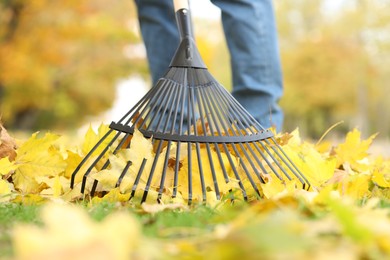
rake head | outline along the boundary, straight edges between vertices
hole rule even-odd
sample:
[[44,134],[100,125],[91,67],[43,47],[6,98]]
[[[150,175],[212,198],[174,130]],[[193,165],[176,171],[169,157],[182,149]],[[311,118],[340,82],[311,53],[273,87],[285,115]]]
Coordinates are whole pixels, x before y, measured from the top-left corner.
[[[168,71],[146,95],[118,121],[110,123],[110,129],[84,158],[71,176],[71,188],[81,181],[81,192],[94,196],[99,187],[99,178],[89,178],[90,174],[105,174],[106,170],[115,171],[115,187],[120,187],[123,192],[130,192],[132,199],[138,190],[143,191],[141,202],[145,202],[150,192],[157,193],[158,201],[167,193],[173,197],[181,196],[190,204],[193,200],[207,201],[207,191],[214,191],[217,199],[234,189],[238,190],[246,201],[249,194],[261,195],[259,187],[260,183],[266,183],[269,175],[284,181],[293,179],[305,189],[309,189],[310,183],[289,158],[276,141],[272,132],[263,128],[212,76],[205,67],[191,36],[189,18],[185,8],[176,12],[182,40]],[[150,148],[141,147],[134,138],[140,134],[149,141]],[[112,163],[114,157],[125,157],[125,162],[119,167]],[[144,148],[149,152],[144,154]]]

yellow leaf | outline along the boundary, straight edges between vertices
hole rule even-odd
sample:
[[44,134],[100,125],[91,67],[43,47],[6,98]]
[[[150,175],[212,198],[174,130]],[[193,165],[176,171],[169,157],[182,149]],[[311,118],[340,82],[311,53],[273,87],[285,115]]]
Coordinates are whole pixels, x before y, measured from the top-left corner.
[[372,181],[379,186],[383,188],[390,188],[390,173],[383,173],[378,171],[374,171],[373,175],[372,176]]
[[[282,147],[293,163],[295,164],[301,173],[302,176],[305,177],[310,184],[314,188],[318,188],[325,184],[333,175],[336,167],[336,160],[333,158],[328,158],[319,153],[314,145],[305,142],[301,143],[299,137],[295,137],[299,134],[296,130],[293,134],[294,136],[288,144]],[[302,186],[299,181],[297,177],[293,174],[289,172],[290,177],[296,181],[296,184]]]
[[277,178],[273,178],[268,181],[268,182],[264,184],[262,183],[260,184],[262,192],[265,198],[269,199],[274,198],[280,195],[284,195],[286,193],[290,193],[296,190],[296,183],[293,181],[287,181],[289,182],[282,181]]
[[34,133],[31,138],[21,145],[17,152],[18,152],[15,162],[18,166],[13,177],[15,188],[25,193],[40,193],[39,184],[35,178],[39,176],[55,176],[64,171],[66,164],[59,151],[54,145],[55,142],[60,136],[48,133],[42,138],[37,138],[37,133]]
[[12,202],[17,203],[19,203],[25,205],[38,205],[43,203],[47,200],[45,198],[40,195],[36,194],[28,194],[26,195],[20,195],[16,196],[16,198],[12,200]]
[[65,190],[69,188],[70,181],[64,177],[62,176],[57,175],[54,177],[49,177],[45,176],[41,177],[36,177],[36,180],[41,183],[45,183],[49,188],[42,191],[40,194],[45,195],[50,195],[54,197],[55,198],[60,196],[63,192],[65,188]]
[[[108,125],[102,124],[101,123],[96,134],[91,125],[89,127],[85,136],[83,145],[82,146],[82,151],[85,156],[98,142],[110,129],[109,129]],[[109,135],[93,153],[92,155],[97,155],[101,153],[104,148],[108,145],[111,140],[115,135],[116,134],[112,131]]]
[[18,165],[14,165],[16,164],[14,162],[10,162],[8,157],[0,159],[0,175],[6,175],[13,171],[15,171],[17,169]]
[[348,133],[346,137],[345,143],[340,144],[335,150],[337,161],[337,167],[347,162],[351,165],[352,169],[359,171],[364,171],[368,169],[367,163],[362,162],[368,155],[367,151],[373,140],[376,136],[376,134],[372,135],[366,140],[361,141],[361,134],[356,128],[354,130]]
[[10,195],[13,190],[13,185],[5,180],[1,179],[0,180],[0,203],[2,202],[6,202],[12,199]]
[[[130,148],[121,150],[118,153],[118,158],[122,158],[117,162],[124,164],[131,160],[131,166],[129,167],[126,179],[124,183],[120,186],[122,191],[126,192],[132,188],[133,183],[131,180],[135,179],[144,160],[146,160],[146,163],[144,167],[143,173],[140,180],[138,187],[142,189],[143,184],[145,184],[149,175],[153,163],[154,157],[153,146],[150,140],[144,137],[141,132],[135,129],[131,142]],[[120,174],[118,171],[116,174]]]
[[384,161],[382,157],[378,157],[375,162],[375,163],[372,175],[372,181],[377,185],[383,188],[389,188],[390,186],[390,161]]
[[[120,152],[119,155],[112,155],[109,157],[110,163],[109,169],[101,170],[103,171],[94,172],[90,174],[90,178],[97,180],[99,182],[96,191],[109,191],[115,187],[123,171],[126,167],[127,162],[125,157],[121,156],[123,153]],[[125,193],[125,192],[129,191],[132,186],[134,182],[135,176],[133,173],[128,171],[125,176],[124,175],[120,184],[121,192]],[[132,158],[128,158],[129,161]]]
[[105,196],[101,198],[97,197],[93,197],[92,200],[92,204],[104,202],[113,202],[111,203],[118,202],[125,202],[129,201],[130,197],[130,193],[123,194],[121,193],[119,188],[113,188],[115,189],[111,189]]
[[370,175],[367,174],[349,173],[339,182],[337,189],[341,195],[345,195],[351,197],[355,199],[361,199],[369,197],[371,192],[370,192],[369,188],[370,182]]

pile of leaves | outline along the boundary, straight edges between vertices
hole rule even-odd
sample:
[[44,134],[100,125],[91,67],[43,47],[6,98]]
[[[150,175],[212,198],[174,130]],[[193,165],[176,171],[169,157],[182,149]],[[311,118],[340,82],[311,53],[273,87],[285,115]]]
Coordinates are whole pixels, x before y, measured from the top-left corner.
[[[235,199],[233,203],[228,197],[218,201],[211,190],[208,196],[208,205],[198,205],[188,206],[184,197],[170,199],[169,192],[160,204],[147,202],[140,205],[136,197],[129,201],[129,191],[124,188],[112,188],[112,171],[104,174],[91,173],[91,179],[100,177],[100,189],[107,192],[92,198],[82,196],[79,189],[70,189],[70,176],[82,158],[107,130],[107,126],[102,125],[96,134],[90,127],[81,146],[66,137],[50,133],[34,133],[28,140],[19,142],[16,151],[14,144],[5,149],[3,133],[1,137],[0,149],[5,157],[0,160],[0,200],[7,205],[41,205],[40,225],[22,224],[18,223],[10,230],[14,254],[21,259],[67,259],[72,258],[86,259],[98,256],[103,259],[149,259],[178,257],[219,259],[243,257],[253,259],[261,257],[299,259],[311,258],[328,259],[383,258],[390,255],[390,160],[380,156],[372,157],[367,152],[376,135],[362,141],[360,132],[356,129],[349,132],[343,142],[333,145],[321,140],[315,144],[301,140],[298,130],[277,136],[277,140],[292,160],[310,180],[312,186],[309,191],[303,190],[293,182],[280,181],[276,178],[269,178],[265,184],[260,184],[261,198],[246,202]],[[159,222],[159,217],[164,218],[164,212],[201,216],[197,211],[204,206],[213,212],[212,217],[199,219],[196,226],[184,226],[172,219],[169,223]],[[116,208],[98,223],[88,214],[96,207],[110,202]],[[144,147],[149,145],[147,139],[134,135],[132,143]],[[156,223],[158,231],[151,236],[146,235],[147,227]],[[112,164],[122,164],[120,157],[110,158]],[[149,216],[146,221],[142,216]]]

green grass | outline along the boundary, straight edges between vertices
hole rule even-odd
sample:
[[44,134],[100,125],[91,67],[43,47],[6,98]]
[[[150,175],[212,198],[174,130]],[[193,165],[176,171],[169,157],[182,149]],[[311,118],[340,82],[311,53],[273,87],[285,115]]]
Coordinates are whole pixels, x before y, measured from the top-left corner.
[[[80,206],[85,208],[86,212],[96,221],[101,221],[114,212],[120,210],[125,210],[129,212],[137,218],[143,227],[143,233],[145,236],[163,239],[170,239],[191,237],[206,233],[213,229],[216,224],[226,222],[234,218],[239,211],[235,210],[225,210],[223,216],[215,209],[205,205],[196,205],[191,207],[191,209],[178,209],[161,211],[153,214],[143,212],[139,206],[133,206],[129,204],[124,205],[116,203],[108,203],[104,202],[93,206],[89,206],[81,202]],[[30,223],[42,225],[39,213],[42,206],[36,205],[23,205],[15,203],[5,203],[0,205],[0,259],[9,258],[13,256],[12,247],[11,234],[13,226],[18,223]]]
[[42,224],[39,218],[39,212],[40,206],[29,206],[12,203],[5,203],[0,205],[0,259],[8,258],[8,257],[12,256],[11,233],[12,227],[17,223],[34,223],[39,225]]

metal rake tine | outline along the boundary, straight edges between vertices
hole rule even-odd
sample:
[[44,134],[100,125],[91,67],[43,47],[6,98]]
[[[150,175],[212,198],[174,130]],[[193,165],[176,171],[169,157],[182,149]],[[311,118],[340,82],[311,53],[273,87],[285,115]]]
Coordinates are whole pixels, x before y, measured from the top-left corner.
[[[286,161],[286,164],[296,177],[300,180],[303,185],[303,189],[305,189],[305,184],[306,182],[308,184],[308,188],[309,190],[311,186],[310,183],[305,176],[291,160],[280,146],[279,146],[274,138],[271,138],[271,139],[280,152],[282,153],[284,157],[288,162],[288,164]],[[279,155],[283,161],[284,161],[282,157]],[[303,179],[304,181],[301,180]]]
[[[266,141],[268,140],[266,139],[263,140],[259,142],[263,148],[271,158],[273,161],[283,173],[288,179],[288,180],[292,180],[291,176],[290,176],[282,166],[277,160],[275,157],[267,147],[263,143],[263,141],[270,145],[270,143]],[[272,147],[270,148],[274,150]]]
[[[136,126],[138,123],[143,117],[143,116],[147,110],[148,111],[146,116],[145,116],[143,121],[140,125],[139,128],[142,128],[145,123],[146,119],[147,119],[149,114],[155,107],[157,103],[156,100],[160,95],[164,88],[163,89],[165,81],[159,81],[159,83],[162,82],[160,87],[156,88],[156,92],[148,101],[143,108],[139,114],[140,115],[134,114],[133,114],[131,118],[127,121],[127,125],[134,117],[134,116],[138,116],[132,124]],[[149,106],[152,105],[151,107]],[[149,107],[149,111],[148,109]]]
[[[244,154],[247,159],[248,164],[249,163],[253,170],[255,174],[258,178],[260,181],[260,182],[264,184],[265,182],[260,175],[260,174],[257,169],[250,157],[243,145],[242,143],[239,143],[240,147]],[[240,158],[242,157],[239,154]]]
[[[250,175],[250,174],[245,164],[240,164],[242,167],[252,186],[258,195],[259,196],[261,196],[259,191],[255,183]],[[234,142],[232,145],[232,146],[237,158],[241,158],[237,149],[235,146]]]
[[223,146],[226,154],[228,158],[230,164],[234,173],[235,177],[238,181],[240,188],[243,194],[244,200],[247,200],[247,193],[240,177],[232,159],[231,156],[230,152],[229,152],[227,147],[225,143],[223,143]]
[[121,174],[116,183],[115,188],[119,187],[121,183],[129,168],[132,164],[132,161],[128,161],[126,164],[126,165]]
[[215,169],[211,152],[210,147],[208,143],[206,143],[206,147],[208,155],[210,166],[212,176],[215,190],[216,196],[219,201],[220,198],[220,192],[216,175],[216,173]]
[[[126,140],[129,136],[131,134],[127,133],[126,133],[124,137],[121,140],[115,149],[114,148],[113,154],[115,155],[123,145]],[[93,185],[91,189],[90,195],[93,196],[96,190],[98,184],[98,180],[95,179],[93,183]],[[106,169],[110,165],[110,161],[108,157],[105,163],[101,169],[102,170]]]
[[[157,116],[159,116],[159,118],[157,124],[154,128],[157,130],[158,130],[160,126],[165,113],[169,106],[166,104],[170,99],[173,93],[173,89],[174,90],[171,86],[172,82],[168,81],[168,82],[165,87],[165,88],[169,88],[168,89],[167,93],[163,92],[164,94],[162,101],[160,102],[156,111],[153,111],[154,112],[152,116],[151,117],[150,122],[147,128],[148,131],[153,124]],[[152,111],[151,109],[149,112],[150,114]],[[164,109],[162,108],[165,108],[165,111],[163,111]],[[147,115],[145,119],[148,117]]]
[[202,161],[200,151],[199,143],[196,143],[195,146],[196,146],[196,150],[197,156],[198,166],[200,178],[201,185],[202,191],[203,201],[206,201],[207,196],[206,195],[206,189],[205,185],[203,169],[202,165]]
[[79,164],[74,171],[71,176],[70,188],[72,189],[74,188],[74,184],[75,178],[77,174],[81,168],[91,156],[93,153],[101,144],[113,131],[111,128],[95,145],[87,154]]
[[281,176],[279,175],[277,171],[273,166],[271,162],[270,162],[266,156],[261,150],[261,149],[258,144],[259,143],[261,143],[261,141],[259,142],[254,143],[254,145],[256,149],[259,153],[268,166],[269,166],[274,174],[281,180],[282,180]]
[[[239,182],[239,185],[242,191],[245,200],[247,200],[247,194],[237,170],[232,159],[229,151],[226,145],[226,143],[223,143],[224,151],[227,156],[233,171],[236,178]],[[217,116],[213,113],[211,113],[211,116],[214,122],[216,122],[215,125],[217,133],[221,136],[222,132],[217,122],[217,117],[221,123],[223,120],[219,114],[217,114]],[[208,107],[211,107],[211,104],[215,105],[215,103],[214,102],[210,102],[209,98],[206,94],[201,96],[204,97],[205,105],[206,103]],[[213,126],[214,125],[210,124],[210,129],[213,134],[214,131]],[[223,164],[222,159],[220,154],[218,153],[221,163],[222,166]],[[227,174],[224,176],[226,181],[228,181],[228,179]],[[206,114],[206,115],[208,119],[210,118],[209,114]],[[200,91],[204,92],[206,91],[202,90]],[[215,147],[218,147],[217,143]],[[223,123],[220,124],[223,126]],[[223,167],[225,170],[224,166]]]
[[[212,176],[214,184],[215,192],[218,200],[219,198],[220,200],[220,193],[219,189],[215,170],[212,158],[212,154],[211,152],[210,145],[206,142],[206,147],[208,155],[210,166]],[[205,123],[204,118],[204,112],[206,104],[204,102],[201,98],[199,92],[200,90],[195,92],[198,102],[198,107],[203,134],[204,135],[206,136],[206,132],[207,132]],[[225,174],[225,179],[228,183],[228,179],[226,177],[226,171],[223,165],[221,155],[220,157],[220,153],[218,156],[220,160],[220,164],[222,165],[224,176]],[[214,134],[212,131],[211,133],[212,137]],[[207,117],[209,121],[209,116],[207,116]],[[201,103],[202,104],[204,105],[202,107]],[[218,148],[217,144],[216,147]]]
[[174,174],[174,180],[173,189],[172,198],[175,198],[177,194],[178,180],[178,175],[179,171],[180,163],[178,159],[179,157],[180,159],[180,151],[181,143],[182,142],[178,141],[176,149],[176,158]]
[[[202,190],[203,201],[206,201],[207,198],[206,193],[206,189],[205,185],[203,169],[202,164],[202,160],[200,152],[200,148],[199,143],[195,143],[197,156],[198,166],[199,171],[200,179]],[[197,137],[198,133],[197,126],[195,118],[194,98],[194,90],[192,87],[191,90],[189,97],[189,103],[191,106],[191,110],[194,120],[193,127],[194,125],[194,133]],[[202,120],[202,126],[204,130],[205,128],[203,123],[205,123]]]
[[164,185],[166,176],[166,172],[168,167],[168,163],[169,159],[170,149],[172,141],[168,141],[166,152],[163,169],[162,175],[161,177],[159,190],[157,199],[159,203],[160,199],[161,201]]
[[187,143],[188,161],[188,204],[191,205],[192,201],[192,160],[191,147],[190,143]]
[[132,190],[129,200],[134,197],[135,193],[139,183],[140,179],[141,176],[145,167],[147,160],[145,157],[142,162],[138,172],[132,188]]
[[[215,148],[219,159],[222,170],[225,180],[226,183],[230,182],[229,181],[229,179],[227,175],[226,169],[223,162],[221,153],[219,149],[219,147],[217,143],[214,143]],[[199,94],[199,92],[197,92],[198,96],[198,99],[201,100],[204,105],[204,108],[203,108],[205,111],[210,110],[210,105],[208,101],[209,100],[205,100],[203,95]],[[206,133],[205,124],[203,121],[204,121],[203,111],[204,110],[200,109],[201,118],[202,122],[203,132]],[[210,122],[213,120],[215,123],[216,121],[214,117],[214,114],[212,114],[213,119],[211,120],[209,113],[206,113],[206,117],[208,122]],[[209,124],[211,134],[214,135],[214,128],[213,124]],[[215,124],[219,135],[221,135],[221,131],[219,129],[217,124]]]
[[[175,198],[177,194],[178,182],[178,176],[180,165],[178,158],[180,158],[181,141],[177,141],[176,154],[176,159],[174,175],[174,181],[172,198]],[[187,88],[180,87],[179,90],[182,96],[183,97],[179,100],[182,102],[177,102],[177,104],[174,112],[174,116],[173,120],[172,125],[176,123],[177,115],[180,107],[181,111],[184,111],[185,103],[185,97],[187,92]],[[180,113],[179,126],[178,132],[181,136],[183,130],[182,127],[183,122],[184,118],[184,113]]]
[[121,133],[122,132],[118,132],[105,148],[103,150],[91,165],[85,173],[84,172],[83,179],[81,189],[81,193],[84,193],[84,191],[88,175],[89,175],[92,170],[104,155],[107,151],[109,148],[115,141],[119,136]]
[[[261,161],[259,159],[257,155],[250,145],[249,143],[245,143],[248,148],[248,149],[255,160],[260,167],[264,174],[267,174],[268,173]],[[261,181],[264,181],[263,183],[265,183],[265,181],[261,178]],[[256,143],[254,143],[253,144],[256,148]],[[259,151],[258,149],[257,151]]]
[[[145,106],[145,104],[149,101],[150,96],[154,96],[157,95],[153,92],[157,92],[158,94],[159,89],[155,87],[153,88],[151,88],[138,102],[124,115],[118,122],[118,123],[122,123],[130,114],[141,107]],[[128,124],[131,120],[136,114],[133,114],[127,121],[125,124]]]
[[150,171],[149,175],[145,188],[144,193],[142,198],[141,203],[145,202],[150,188],[151,184],[158,160],[159,160],[159,155],[161,152],[162,148],[163,140],[159,140],[159,142],[155,158],[154,158],[151,170]]

